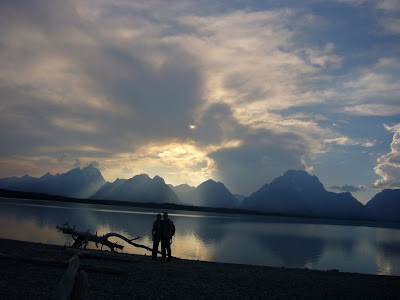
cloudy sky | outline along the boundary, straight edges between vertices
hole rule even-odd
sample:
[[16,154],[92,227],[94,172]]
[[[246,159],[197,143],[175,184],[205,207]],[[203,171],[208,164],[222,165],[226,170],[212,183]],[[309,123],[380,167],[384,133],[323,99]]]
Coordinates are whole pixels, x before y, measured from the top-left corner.
[[350,191],[363,204],[383,188],[400,188],[400,2],[396,0],[217,1],[185,0],[158,1],[108,0],[25,0],[0,1],[0,177],[29,175],[40,176],[49,171],[53,174],[94,163],[108,181],[144,173],[161,176],[170,184],[188,183],[195,186],[210,178],[223,182],[234,193],[248,195],[289,169],[303,169],[318,177],[328,190],[335,191]]

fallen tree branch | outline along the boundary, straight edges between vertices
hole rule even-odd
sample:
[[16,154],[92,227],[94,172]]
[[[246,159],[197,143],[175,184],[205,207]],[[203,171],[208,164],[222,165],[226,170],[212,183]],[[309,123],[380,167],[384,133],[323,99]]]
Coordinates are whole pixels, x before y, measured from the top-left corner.
[[[132,239],[127,238],[121,234],[115,233],[108,233],[99,237],[97,234],[97,231],[95,235],[90,234],[89,231],[84,232],[80,232],[74,229],[76,227],[70,228],[67,222],[64,227],[57,226],[58,231],[60,231],[66,234],[70,234],[74,240],[74,244],[70,247],[78,249],[81,248],[85,249],[89,241],[96,243],[96,248],[99,248],[99,244],[101,244],[101,251],[103,246],[106,246],[110,248],[112,252],[117,252],[113,249],[118,249],[123,250],[124,246],[112,242],[107,239],[110,237],[115,237],[119,238],[123,240],[129,244],[138,248],[141,248],[151,252],[154,250],[152,248],[144,245],[133,242],[141,237],[137,237]],[[162,254],[161,250],[156,252],[159,254]],[[179,259],[179,258],[171,256],[172,258]]]
[[117,237],[134,246],[139,245],[132,242],[140,238],[140,237],[129,239],[117,233],[109,233],[105,235],[99,236],[97,234],[97,231],[95,235],[88,232],[90,231],[82,232],[78,231],[71,227],[70,228],[68,224],[64,224],[63,223],[64,227],[56,225],[58,230],[66,234],[70,234],[74,240],[74,244],[70,247],[75,248],[82,248],[86,249],[88,242],[94,242],[99,249],[99,243],[101,246],[101,251],[103,246],[107,246],[113,253],[117,249],[123,250],[124,246],[115,243],[108,240],[109,237]]

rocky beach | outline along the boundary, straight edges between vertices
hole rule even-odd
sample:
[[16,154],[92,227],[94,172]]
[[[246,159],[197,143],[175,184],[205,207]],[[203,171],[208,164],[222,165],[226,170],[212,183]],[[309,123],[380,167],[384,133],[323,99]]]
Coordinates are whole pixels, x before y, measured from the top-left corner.
[[[174,259],[170,262],[152,261],[150,256],[122,254],[114,254],[105,251],[85,250],[89,255],[80,257],[80,269],[85,269],[88,276],[88,299],[135,299],[139,298],[162,299],[196,299],[203,298],[234,299],[253,299],[257,298],[272,299],[349,298],[394,299],[400,298],[400,277],[351,273],[343,273],[336,270],[322,271],[303,269],[293,269],[272,267]],[[2,239],[0,239],[0,299],[47,299],[51,298],[64,273],[68,262],[74,254],[72,249],[61,246]]]

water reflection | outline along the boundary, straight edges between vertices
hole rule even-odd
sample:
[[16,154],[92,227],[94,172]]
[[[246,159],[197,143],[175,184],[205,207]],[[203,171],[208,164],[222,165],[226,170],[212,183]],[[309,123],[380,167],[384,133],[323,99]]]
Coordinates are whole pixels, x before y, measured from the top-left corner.
[[[283,235],[281,236],[276,235],[274,236],[269,236],[259,241],[263,243],[263,245],[271,250],[274,254],[282,259],[284,265],[290,267],[304,266],[309,263],[313,261],[318,259],[322,253],[324,249],[324,241],[319,238],[312,238],[296,236]],[[292,255],[294,251],[297,255]]]
[[400,263],[392,263],[395,262],[400,262],[400,242],[396,241],[391,243],[389,242],[381,242],[377,244],[378,252],[377,258],[377,262],[379,269],[379,273],[386,274],[400,274]]
[[62,245],[66,244],[67,238],[66,240],[65,235],[58,232],[51,226],[51,227],[47,224],[40,224],[34,219],[19,220],[13,215],[6,215],[0,212],[0,237],[2,238],[19,240],[26,241],[31,241],[51,244]]
[[[212,214],[213,213],[187,213],[176,211],[168,212],[177,229],[172,246],[173,255],[181,258],[263,265],[308,268],[325,270],[330,269],[337,269],[341,271],[400,275],[400,240],[399,229],[338,225],[294,223],[292,219]],[[82,231],[96,232],[100,235],[110,232],[118,233],[130,238],[141,236],[140,243],[151,247],[151,226],[158,211],[146,209],[138,209],[100,206],[83,204],[73,204],[31,200],[9,200],[1,199],[0,204],[0,237],[6,238],[62,245],[70,243],[71,238],[57,231],[56,226],[67,222]],[[124,246],[124,252],[151,255],[145,250],[136,248],[119,239],[114,239]]]

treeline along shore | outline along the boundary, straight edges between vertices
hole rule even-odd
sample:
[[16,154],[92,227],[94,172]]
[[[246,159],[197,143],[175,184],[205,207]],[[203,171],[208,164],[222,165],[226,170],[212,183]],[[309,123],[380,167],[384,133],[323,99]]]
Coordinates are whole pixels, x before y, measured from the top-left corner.
[[[174,259],[170,262],[152,261],[150,256],[123,254],[113,254],[109,252],[94,250],[74,250],[93,254],[80,257],[80,268],[85,270],[88,280],[87,299],[200,299],[315,299],[338,298],[398,299],[400,295],[400,277],[351,273],[343,273],[336,270],[322,271],[303,269],[294,269],[236,264],[220,263]],[[60,246],[11,240],[0,239],[0,299],[51,299],[59,284],[69,261],[75,252],[68,248]]]
[[38,200],[55,201],[59,202],[82,203],[89,204],[108,205],[132,207],[163,209],[181,210],[192,211],[207,212],[226,213],[241,214],[264,215],[279,215],[283,216],[283,214],[272,214],[256,211],[239,209],[206,207],[198,206],[184,205],[172,203],[160,203],[138,202],[115,200],[82,199],[73,198],[61,196],[51,195],[40,193],[23,192],[0,189],[0,197],[7,198],[27,199]]
[[319,216],[290,214],[270,213],[259,211],[230,208],[222,208],[208,207],[184,205],[172,203],[148,203],[114,200],[79,199],[40,193],[23,192],[0,189],[0,198],[9,198],[33,200],[41,200],[59,202],[75,203],[92,204],[110,206],[135,207],[140,208],[149,208],[159,210],[175,210],[218,213],[267,216],[286,217],[297,218],[300,223],[302,219],[307,219],[307,223],[339,224],[343,223],[350,226],[352,222],[356,225],[375,227],[400,228],[400,223],[396,222],[386,222],[365,218],[355,218],[351,219],[343,218],[334,218],[331,216],[327,216],[323,218]]

